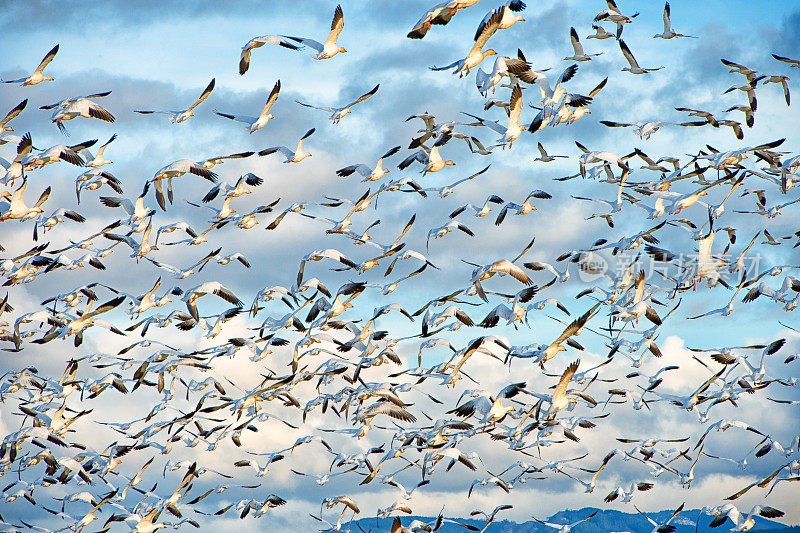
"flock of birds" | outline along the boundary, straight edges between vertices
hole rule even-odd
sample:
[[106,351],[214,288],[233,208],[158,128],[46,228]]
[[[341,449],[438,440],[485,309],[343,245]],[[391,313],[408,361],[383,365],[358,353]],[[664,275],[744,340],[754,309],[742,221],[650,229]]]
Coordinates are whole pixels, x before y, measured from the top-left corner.
[[[7,290],[0,301],[0,336],[7,364],[20,365],[0,378],[0,404],[6,429],[0,447],[2,530],[81,531],[90,526],[147,533],[161,528],[208,527],[216,517],[266,517],[287,502],[274,470],[281,468],[298,483],[335,484],[344,494],[325,496],[313,518],[323,530],[337,531],[372,513],[356,500],[368,484],[392,498],[375,515],[395,518],[391,532],[436,531],[444,522],[459,522],[444,509],[433,522],[405,519],[423,494],[456,478],[472,479],[458,496],[504,492],[512,503],[515,489],[561,482],[592,493],[619,470],[638,476],[597,499],[628,503],[660,485],[696,486],[695,467],[744,469],[778,456],[776,470],[702,508],[712,524],[746,532],[757,515],[776,519],[785,513],[764,503],[742,510],[733,502],[747,493],[767,496],[800,478],[800,439],[782,442],[755,421],[727,417],[756,398],[781,409],[795,409],[793,328],[785,325],[785,336],[747,345],[690,348],[692,355],[649,372],[662,353],[664,324],[690,319],[709,324],[755,302],[794,312],[800,299],[799,263],[768,266],[750,259],[800,245],[800,231],[782,233],[798,217],[800,155],[782,151],[784,138],[725,150],[704,146],[694,154],[651,158],[638,147],[624,156],[576,143],[580,156],[550,155],[541,141],[530,153],[533,166],[573,158],[579,171],[558,181],[604,183],[614,194],[610,199],[576,195],[566,201],[598,208],[585,224],[586,246],[534,262],[536,229],[555,195],[538,188],[511,202],[494,193],[440,216],[441,225],[418,228],[417,211],[435,212],[442,199],[482,180],[488,187],[493,150],[526,151],[524,130],[543,138],[545,128],[576,123],[602,93],[608,77],[586,94],[566,92],[581,63],[612,51],[586,53],[575,27],[568,33],[574,53],[556,79],[535,68],[522,51],[507,57],[485,47],[494,34],[524,20],[525,2],[510,0],[483,16],[467,56],[437,69],[465,77],[472,72],[486,112],[497,106],[507,115],[498,121],[470,113],[446,123],[426,111],[411,116],[423,129],[377,158],[330,170],[332,180],[352,180],[353,198],[310,198],[286,206],[272,197],[252,209],[236,210],[249,194],[265,199],[264,179],[251,172],[226,182],[213,168],[233,159],[242,163],[280,152],[284,163],[298,164],[308,157],[313,127],[294,146],[167,163],[142,185],[115,177],[110,159],[116,134],[92,153],[96,140],[35,149],[36,132],[16,135],[11,124],[19,114],[34,114],[25,98],[0,121],[2,244],[1,275]],[[209,264],[249,269],[248,252],[224,250],[234,232],[285,231],[285,217],[302,217],[319,222],[331,247],[300,253],[295,268],[252,267],[247,295],[200,274]],[[609,127],[627,127],[644,141],[666,126],[731,128],[737,140],[755,123],[758,94],[779,83],[790,106],[789,78],[722,59],[747,100],[725,111],[675,108],[698,121],[600,122]],[[518,219],[528,230],[517,255],[436,265],[430,249],[441,250],[453,229],[472,237],[492,211],[495,225]],[[248,72],[254,50],[268,43],[334,62],[348,33],[337,5],[326,41],[281,35],[256,36],[242,47],[238,73]],[[647,75],[660,69],[641,67],[621,35],[639,14],[625,15],[609,0],[585,39],[616,41],[627,73]],[[58,128],[79,117],[114,123],[115,115],[97,102],[107,91],[42,105]],[[444,158],[449,143],[463,140],[470,149],[475,171],[442,187],[423,184],[456,162]],[[420,40],[478,0],[447,0],[425,13],[407,37]],[[52,187],[37,177],[38,169],[57,162],[75,182],[76,202],[52,206]],[[657,411],[682,413],[688,434],[651,436],[636,429]],[[269,126],[282,86],[277,80],[258,116],[215,113],[244,124],[250,135]],[[47,375],[25,361],[26,353],[43,344],[58,345],[47,357],[64,359],[62,375]],[[446,268],[450,284],[417,309],[415,283]],[[297,103],[326,113],[334,125],[380,92],[378,85],[342,107]],[[166,114],[172,124],[188,121],[215,90],[213,78],[197,100],[183,110],[133,110],[140,114]],[[139,290],[131,294],[103,282],[105,266],[111,259],[122,263]],[[207,222],[199,228],[173,216],[177,185]],[[705,294],[725,300],[725,306],[681,318],[682,300]],[[60,49],[56,44],[31,75],[3,82],[33,86],[54,79],[44,73]],[[77,286],[55,285],[52,273],[92,269],[94,282]],[[20,295],[31,284],[49,288],[52,296],[30,311]],[[575,453],[601,431],[618,442],[617,447]],[[163,246],[184,249],[185,263],[174,267],[159,254]],[[379,240],[379,213],[406,221]],[[83,341],[100,327],[115,337],[87,350]],[[667,2],[660,39],[691,38],[672,29]],[[650,520],[654,532],[671,532],[683,505],[664,523]],[[489,526],[511,502],[490,511],[472,511]],[[800,68],[800,61],[775,54],[773,67]],[[390,158],[401,152],[400,178],[389,180]],[[94,231],[81,232],[89,216],[108,220]],[[536,111],[528,126],[521,120],[526,100]],[[632,213],[644,220],[638,228],[618,221]],[[211,452],[238,460],[203,464]],[[726,210],[726,202],[741,198],[750,208]],[[280,435],[292,441],[285,447],[265,447]],[[617,270],[603,268],[603,256],[619,259]],[[233,319],[246,326],[238,337],[229,334]],[[560,532],[577,525],[541,522]],[[744,216],[747,226],[728,225],[732,216]],[[480,67],[488,56],[496,56],[490,73]],[[138,412],[142,417],[122,420],[117,412]],[[558,336],[540,333],[560,321]],[[744,124],[728,118],[733,111],[745,114]],[[454,247],[447,253],[458,260],[467,253]],[[577,286],[571,274],[593,277]],[[454,79],[454,90],[475,90]],[[481,142],[486,127],[494,140]]]

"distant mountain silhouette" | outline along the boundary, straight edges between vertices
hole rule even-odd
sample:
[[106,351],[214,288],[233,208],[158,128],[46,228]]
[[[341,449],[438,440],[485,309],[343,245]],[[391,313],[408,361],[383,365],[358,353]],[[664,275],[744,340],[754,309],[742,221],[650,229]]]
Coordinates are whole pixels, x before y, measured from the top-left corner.
[[[615,532],[650,533],[653,527],[645,518],[636,513],[629,513],[613,510],[598,510],[597,514],[588,521],[578,524],[571,531],[575,533],[608,533]],[[554,533],[555,529],[533,521],[518,523],[506,520],[496,520],[486,529],[486,533]],[[800,533],[800,526],[788,526],[775,521],[756,516],[756,524],[750,531],[765,533]],[[553,523],[566,524],[581,520],[596,510],[595,508],[584,508],[579,510],[571,510],[561,511],[549,517],[536,517],[542,520]],[[384,519],[364,519],[355,521],[350,530],[360,531],[356,524],[365,532],[382,533],[389,532],[395,517]],[[676,533],[695,533],[695,524],[701,510],[684,510],[672,523],[676,528]],[[717,528],[707,527],[713,518],[705,514],[701,518],[697,529],[698,533],[722,533],[730,530],[734,525],[729,521]],[[437,532],[444,533],[465,533],[469,530],[456,524],[445,522]],[[425,522],[433,522],[436,517],[401,516],[402,525],[407,526],[415,519]],[[655,513],[646,513],[657,522],[668,519],[673,510],[666,510]],[[460,523],[476,527],[479,532],[485,525],[485,521],[468,519],[456,519]]]

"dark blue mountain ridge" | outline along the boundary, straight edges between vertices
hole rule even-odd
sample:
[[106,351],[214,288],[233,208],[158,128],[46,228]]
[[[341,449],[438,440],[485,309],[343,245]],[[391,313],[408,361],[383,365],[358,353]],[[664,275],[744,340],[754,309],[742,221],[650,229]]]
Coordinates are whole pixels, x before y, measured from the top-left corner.
[[[614,510],[600,510],[593,508],[583,508],[578,510],[569,510],[561,511],[549,517],[536,517],[551,523],[566,524],[576,522],[597,511],[594,517],[575,526],[571,531],[575,533],[610,533],[615,532],[650,533],[653,527],[646,519],[637,513],[630,513]],[[533,520],[521,523],[498,519],[486,529],[486,533],[552,533],[556,530]],[[395,517],[383,519],[368,518],[354,521],[350,526],[350,531],[379,532],[389,532]],[[800,533],[800,526],[790,526],[771,520],[755,516],[756,525],[749,531],[764,533]],[[700,513],[699,508],[682,511],[671,524],[676,526],[675,533],[694,533],[696,522]],[[728,531],[734,526],[730,520],[716,528],[709,528],[712,517],[703,514],[696,529],[698,533],[719,533]],[[466,533],[468,529],[446,521],[438,531],[442,533]],[[403,526],[408,526],[414,519],[426,522],[433,522],[436,517],[400,516]],[[646,514],[659,523],[669,518],[673,511],[666,510]],[[478,532],[483,529],[486,521],[469,519],[456,519],[459,523],[476,527]],[[342,529],[348,528],[346,523]]]

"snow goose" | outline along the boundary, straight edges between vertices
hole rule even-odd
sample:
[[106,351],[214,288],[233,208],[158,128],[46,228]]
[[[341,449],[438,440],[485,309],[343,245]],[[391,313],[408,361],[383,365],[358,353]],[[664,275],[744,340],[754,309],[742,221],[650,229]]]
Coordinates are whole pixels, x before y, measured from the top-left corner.
[[703,110],[699,110],[681,107],[682,108],[675,108],[676,111],[689,113],[689,117],[694,116],[699,117],[704,119],[704,123],[708,123],[714,127],[718,127],[717,121],[712,113]]
[[152,231],[152,219],[150,218],[147,225],[142,233],[141,242],[136,242],[130,235],[120,235],[106,232],[105,237],[110,240],[121,242],[128,245],[133,251],[131,255],[132,258],[136,258],[137,262],[141,258],[146,256],[149,252],[159,249],[156,242],[151,245],[149,242],[149,238]]
[[117,134],[115,134],[110,137],[108,141],[99,147],[96,155],[94,155],[87,149],[82,150],[79,154],[85,161],[85,167],[96,168],[112,163],[113,161],[104,159],[104,154],[106,147],[117,138]]
[[445,198],[449,195],[454,192],[455,187],[464,182],[474,179],[474,178],[483,174],[491,167],[488,164],[485,168],[465,178],[463,178],[446,186],[437,188],[426,188],[421,191],[426,192],[436,192],[440,198]]
[[471,153],[481,155],[487,155],[491,154],[494,147],[487,148],[482,144],[480,140],[475,137],[470,137],[467,141],[468,146],[469,146]]
[[441,67],[431,66],[431,70],[437,71],[453,69],[453,74],[457,73],[462,77],[468,74],[471,69],[478,66],[488,55],[497,55],[493,49],[481,50],[488,40],[497,30],[502,20],[503,15],[502,10],[496,10],[483,27],[482,31],[477,34],[474,44],[464,59],[458,60],[448,65]]
[[355,172],[357,172],[365,178],[363,181],[374,181],[383,177],[390,170],[382,168],[383,160],[395,154],[400,150],[401,146],[395,146],[380,157],[373,169],[363,164],[356,164],[345,167],[336,171],[336,174],[341,177],[346,177],[351,175]]
[[63,222],[67,219],[80,223],[85,222],[85,218],[77,212],[63,208],[60,208],[47,217],[43,213],[38,215],[35,219],[33,236],[34,241],[38,241],[38,229],[39,227],[43,228],[43,233],[54,227],[59,223]]
[[52,114],[51,121],[56,124],[60,131],[66,134],[66,130],[63,124],[63,121],[72,119],[77,117],[94,118],[109,122],[114,122],[115,118],[109,111],[98,104],[87,98],[79,98],[65,107],[58,107]]
[[456,13],[459,9],[464,9],[475,4],[479,0],[446,0],[430,9],[424,14],[407,35],[408,38],[415,39],[422,39],[426,34],[432,25],[446,25]]
[[252,156],[255,152],[251,151],[247,151],[223,156],[215,156],[196,163],[206,169],[210,169],[217,165],[225,162],[225,160],[232,159],[239,159],[246,158]]
[[30,154],[32,150],[32,141],[30,133],[26,133],[17,143],[17,154],[11,163],[0,157],[0,165],[5,171],[0,182],[12,186],[17,178],[23,178],[23,173],[25,160]]
[[8,209],[0,217],[0,222],[10,219],[20,219],[25,220],[36,216],[43,213],[42,204],[48,199],[51,192],[51,187],[49,186],[44,190],[37,201],[33,206],[29,207],[24,203],[23,196],[27,187],[27,179],[23,179],[23,181],[19,188],[11,194],[6,191],[0,196],[0,199],[6,199],[9,203]]
[[308,104],[295,100],[299,104],[303,106],[321,110],[330,113],[329,119],[335,124],[338,124],[342,118],[351,112],[353,106],[373,96],[378,90],[380,85],[378,84],[370,91],[364,94],[348,105],[341,107],[327,107]]
[[583,49],[583,47],[579,40],[577,33],[574,27],[570,27],[570,39],[574,52],[573,56],[564,58],[565,61],[589,61],[593,57],[601,55],[603,53],[591,54],[586,54]]
[[481,125],[486,126],[503,136],[497,141],[498,145],[504,145],[508,143],[509,147],[513,146],[513,141],[517,139],[526,128],[525,126],[520,126],[519,121],[523,104],[522,99],[521,88],[519,85],[515,85],[509,104],[508,126],[505,128],[496,121],[490,121],[477,116],[466,113],[465,114],[479,121]]
[[788,107],[790,104],[790,94],[787,82],[790,80],[787,76],[779,75],[770,75],[765,79],[763,80],[762,84],[773,83],[778,83],[782,85],[785,100]]
[[234,186],[221,182],[216,185],[203,197],[202,201],[205,203],[209,202],[216,198],[221,191],[226,198],[231,197],[238,197],[247,194],[251,194],[251,190],[245,187],[245,185],[256,186],[263,184],[263,179],[252,173],[247,173],[239,178]]
[[644,68],[640,67],[626,43],[620,38],[618,42],[623,55],[629,64],[629,67],[624,67],[621,71],[627,71],[633,74],[644,74],[662,69],[664,67],[652,68]]
[[663,15],[664,31],[660,34],[655,34],[653,38],[671,39],[678,37],[695,38],[697,37],[677,33],[672,29],[670,19],[670,6],[669,2],[666,2],[664,8]]
[[456,165],[452,160],[444,160],[439,152],[439,147],[444,145],[452,138],[452,134],[448,130],[441,135],[429,150],[424,144],[421,149],[415,152],[402,161],[397,167],[402,170],[415,161],[419,162],[425,165],[425,169],[421,173],[424,175],[430,172],[436,172],[444,168],[449,165]]
[[595,16],[593,20],[594,22],[605,21],[613,21],[617,26],[616,38],[620,40],[624,24],[631,23],[633,18],[634,18],[640,14],[638,12],[629,17],[621,14],[621,13],[614,0],[606,0],[609,9],[602,11]]
[[476,32],[476,40],[485,26],[490,20],[496,11],[500,11],[502,15],[498,29],[508,29],[516,23],[526,21],[522,15],[516,15],[514,14],[520,12],[526,8],[526,4],[519,0],[509,0],[494,11],[489,12],[480,23]]
[[23,168],[27,171],[60,161],[65,161],[77,166],[84,166],[85,162],[78,154],[79,151],[92,146],[98,141],[95,139],[71,146],[59,145],[52,146],[46,150],[28,154],[22,161]]
[[219,282],[211,281],[186,291],[182,299],[185,303],[190,314],[198,321],[199,317],[196,304],[197,299],[207,294],[213,294],[230,303],[242,308],[243,304],[235,294]]
[[98,189],[104,185],[108,185],[112,189],[118,194],[124,193],[119,179],[108,172],[98,168],[93,168],[76,177],[76,196],[79,205],[80,199],[81,191],[86,190],[90,191]]
[[634,127],[633,132],[642,139],[649,140],[650,136],[662,127],[666,125],[678,125],[674,123],[659,121],[627,123],[622,123],[611,121],[606,121],[604,120],[599,122],[608,127]]
[[150,182],[146,182],[142,192],[137,198],[135,203],[128,199],[119,197],[101,197],[100,202],[107,207],[114,208],[120,207],[128,214],[129,218],[126,222],[126,225],[131,226],[156,213],[153,209],[144,207],[144,199],[148,191]]
[[777,60],[788,64],[790,68],[800,68],[800,60],[788,58],[789,57],[780,56],[775,54],[771,54],[773,58]]
[[249,68],[252,50],[260,47],[266,44],[275,44],[293,50],[299,50],[303,47],[294,44],[284,37],[276,35],[266,35],[264,36],[255,37],[243,45],[239,65],[239,74],[244,75]]
[[201,95],[194,103],[185,110],[175,111],[163,111],[141,110],[133,110],[137,113],[144,114],[162,113],[168,115],[170,122],[174,124],[183,122],[193,116],[194,116],[193,109],[206,100],[214,89],[215,85],[215,78],[213,78]]
[[572,64],[563,70],[556,83],[555,88],[551,88],[550,84],[546,75],[540,73],[535,77],[534,82],[539,87],[542,99],[542,107],[545,111],[544,114],[548,116],[552,116],[555,107],[562,99],[566,94],[566,90],[562,85],[571,80],[574,76],[578,69],[578,64]]
[[57,45],[49,51],[42,60],[34,72],[29,77],[12,80],[1,80],[5,83],[20,83],[24,86],[35,85],[45,81],[54,81],[54,78],[50,76],[44,76],[43,71],[53,59],[59,50],[59,45]]
[[255,117],[242,115],[235,115],[217,112],[216,114],[225,118],[245,123],[250,134],[264,127],[270,119],[274,118],[270,110],[277,100],[281,85],[280,80],[278,80],[269,95],[266,103],[259,116]]
[[450,2],[447,0],[446,1],[436,5],[427,11],[419,20],[407,35],[408,38],[415,39],[422,39],[426,34],[432,25],[434,20],[439,14],[443,12]]
[[755,505],[746,517],[736,508],[734,504],[730,503],[725,505],[711,508],[705,508],[701,511],[715,518],[709,523],[709,527],[717,527],[723,525],[729,517],[734,526],[730,531],[747,531],[753,528],[756,524],[755,519],[752,517],[757,514],[766,518],[779,518],[785,514],[781,511],[770,506]]
[[164,193],[163,180],[167,179],[167,196],[171,204],[173,198],[172,183],[172,179],[183,175],[189,173],[202,177],[216,184],[218,175],[197,163],[187,159],[183,159],[174,162],[162,168],[155,173],[154,177],[151,181],[154,185],[155,195],[160,207],[164,210],[166,205]]
[[473,211],[475,217],[486,217],[491,211],[491,204],[501,204],[505,201],[497,195],[491,194],[482,205],[474,205],[470,203],[465,204],[457,208],[447,216],[452,219],[456,217],[468,209]]
[[315,132],[315,128],[312,128],[305,133],[298,142],[296,150],[292,151],[284,146],[279,146],[267,148],[258,152],[259,156],[264,156],[279,152],[286,158],[283,162],[286,163],[297,163],[308,157],[310,157],[312,154],[303,150],[303,142]]
[[335,9],[331,25],[331,30],[324,44],[312,39],[306,38],[287,36],[282,36],[300,43],[316,50],[319,53],[311,57],[318,60],[328,59],[339,53],[345,53],[346,49],[338,46],[337,40],[343,28],[343,14],[340,4]]
[[606,31],[602,26],[596,24],[592,24],[592,28],[597,32],[593,35],[586,36],[588,40],[592,38],[600,40],[604,39],[613,38],[616,36],[611,33]]
[[541,156],[534,159],[534,161],[549,162],[555,161],[555,159],[560,158],[568,158],[568,156],[562,155],[549,155],[546,151],[540,141],[538,144],[538,149],[541,155]]
[[426,248],[429,248],[429,244],[431,237],[437,239],[445,236],[454,229],[458,229],[470,236],[474,236],[474,233],[465,225],[456,220],[453,220],[443,226],[432,228],[428,233],[426,244]]
[[524,215],[536,210],[538,209],[531,203],[535,199],[552,199],[552,196],[547,192],[540,190],[534,190],[526,197],[522,205],[520,205],[510,202],[503,206],[503,207],[495,222],[495,225],[500,225],[503,221],[508,211],[512,209],[516,211],[515,215]]
[[532,518],[539,523],[554,529],[561,533],[567,533],[571,532],[574,527],[581,523],[590,519],[596,515],[598,511],[596,510],[587,517],[569,524],[559,524],[542,521],[534,517]]
[[728,113],[734,111],[739,111],[745,113],[745,122],[749,128],[754,125],[754,115],[753,111],[749,105],[741,105],[739,106],[733,106],[729,108],[724,112]]

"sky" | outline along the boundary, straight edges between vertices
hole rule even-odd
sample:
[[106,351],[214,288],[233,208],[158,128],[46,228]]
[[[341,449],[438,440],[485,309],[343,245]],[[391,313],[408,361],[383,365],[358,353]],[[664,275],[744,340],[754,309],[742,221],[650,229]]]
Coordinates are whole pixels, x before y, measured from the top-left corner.
[[[389,277],[382,276],[391,258],[369,272],[333,271],[338,262],[308,262],[304,278],[319,277],[332,292],[350,280],[372,283],[341,319],[367,321],[375,307],[395,302],[411,312],[435,297],[470,286],[471,266],[516,256],[532,238],[536,242],[523,261],[554,261],[563,252],[588,249],[599,237],[612,241],[658,224],[632,203],[613,216],[614,229],[594,215],[609,208],[571,196],[614,199],[617,186],[589,179],[554,180],[577,173],[578,142],[592,150],[627,154],[638,148],[655,159],[672,154],[686,162],[701,149],[735,150],[786,137],[780,150],[796,155],[796,104],[787,107],[778,84],[759,85],[756,121],[739,142],[727,128],[664,126],[647,141],[625,128],[607,128],[598,122],[687,121],[674,107],[709,109],[717,115],[745,100],[741,92],[721,93],[744,80],[719,62],[722,57],[767,74],[787,74],[791,92],[798,88],[795,71],[769,54],[800,58],[800,8],[789,2],[671,2],[673,28],[697,39],[652,39],[662,28],[660,2],[617,2],[624,13],[640,11],[622,34],[641,66],[664,68],[640,77],[619,70],[626,64],[614,39],[590,40],[592,17],[607,6],[601,1],[528,2],[524,21],[496,33],[487,46],[512,58],[520,48],[532,66],[554,80],[570,62],[569,28],[575,27],[587,52],[603,54],[580,65],[567,90],[586,94],[606,77],[608,81],[580,122],[528,134],[487,156],[472,155],[465,140],[454,138],[441,151],[456,165],[423,176],[417,163],[405,171],[396,169],[422,122],[409,116],[429,112],[438,123],[467,121],[466,112],[505,124],[505,113],[496,107],[485,111],[473,77],[429,70],[465,56],[482,16],[497,6],[485,0],[456,14],[448,25],[433,27],[422,41],[404,37],[430,4],[423,2],[342,2],[345,24],[339,42],[348,52],[317,62],[310,53],[269,45],[253,50],[249,72],[238,74],[240,48],[253,36],[279,34],[325,39],[335,4],[328,2],[84,2],[79,6],[44,1],[5,3],[0,19],[6,47],[0,80],[27,76],[56,43],[60,50],[45,72],[56,80],[29,87],[0,85],[0,113],[28,98],[27,109],[11,122],[15,135],[30,132],[36,149],[98,138],[98,145],[116,134],[105,155],[114,162],[104,168],[121,180],[125,198],[134,199],[159,168],[179,159],[195,160],[283,145],[292,149],[307,130],[316,128],[304,146],[314,155],[297,164],[283,164],[277,155],[228,161],[211,169],[229,184],[251,171],[265,182],[233,202],[238,214],[280,200],[253,230],[238,230],[234,224],[208,234],[208,243],[198,246],[166,245],[187,237],[182,233],[163,234],[150,258],[182,269],[220,246],[221,256],[241,252],[252,266],[210,264],[184,281],[144,259],[131,258],[124,243],[103,261],[107,269],[58,269],[7,289],[14,311],[0,317],[12,326],[20,315],[44,309],[42,300],[94,281],[133,295],[144,294],[160,276],[160,294],[176,285],[186,290],[212,280],[220,281],[250,307],[260,288],[293,285],[302,256],[331,247],[360,262],[375,249],[324,231],[350,208],[320,205],[357,198],[383,184],[336,176],[335,170],[360,162],[368,166],[397,144],[402,151],[386,161],[387,179],[413,178],[424,187],[442,187],[490,166],[486,173],[458,186],[450,197],[389,192],[353,219],[355,232],[380,219],[370,233],[376,243],[392,242],[413,214],[416,222],[403,242],[436,264],[384,297],[378,288],[418,269],[416,260],[403,261]],[[361,440],[323,429],[354,428],[350,421],[316,409],[302,422],[296,409],[272,401],[262,409],[273,419],[255,421],[238,448],[227,438],[213,450],[176,441],[169,454],[160,454],[142,485],[168,497],[187,469],[170,473],[167,462],[196,461],[233,479],[209,471],[196,480],[192,496],[226,483],[230,488],[195,507],[213,516],[188,513],[205,527],[275,528],[316,527],[322,499],[346,493],[360,504],[362,518],[399,500],[399,490],[385,483],[360,486],[360,475],[331,465],[338,458],[316,441],[294,450],[262,477],[234,462],[290,446],[303,435],[322,437],[344,456],[394,442],[388,418]],[[768,475],[782,464],[777,452],[753,458],[762,436],[732,429],[709,435],[704,450],[720,457],[749,458],[747,468],[701,456],[691,489],[682,488],[675,476],[618,454],[592,493],[568,476],[551,473],[545,481],[518,482],[509,495],[493,486],[466,490],[474,480],[497,474],[521,456],[480,434],[457,445],[482,457],[478,472],[439,464],[433,479],[409,500],[416,515],[462,516],[503,503],[515,504],[503,517],[523,522],[530,517],[523,503],[535,498],[537,517],[585,505],[630,510],[630,504],[601,500],[613,488],[649,478],[657,487],[633,499],[641,510],[722,505],[724,496]],[[763,296],[749,305],[737,301],[733,315],[687,319],[728,303],[733,291],[701,285],[680,295],[680,306],[658,330],[656,340],[664,358],[645,355],[636,371],[647,377],[670,363],[681,366],[659,386],[665,393],[689,394],[711,374],[688,348],[716,348],[788,340],[778,355],[767,359],[767,374],[787,381],[797,376],[797,363],[781,362],[800,349],[797,315]],[[629,449],[615,438],[689,438],[692,447],[709,425],[722,418],[743,420],[788,447],[798,431],[798,409],[766,399],[798,400],[796,388],[774,384],[750,397],[714,406],[706,420],[663,401],[642,410],[613,405],[562,413],[566,417],[611,413],[577,441],[540,447],[535,464],[589,454],[578,466],[594,469],[612,448]],[[464,366],[478,384],[463,380],[450,389],[429,381],[404,394],[417,418],[447,411],[422,394],[430,394],[450,408],[472,387],[494,393],[513,381],[527,380],[529,389],[546,394],[568,363],[580,357],[581,371],[605,360],[608,340],[601,335],[609,310],[605,306],[578,340],[585,348],[560,354],[546,377],[527,359],[509,365],[486,356]],[[107,187],[75,197],[75,179],[83,170],[61,162],[29,173],[25,200],[29,206],[48,185],[47,215],[61,206],[82,213],[86,223],[62,223],[39,239],[58,249],[124,216],[100,204],[99,196],[117,196]],[[110,371],[93,367],[142,337],[135,331],[123,337],[94,326],[77,349],[70,338],[37,345],[26,339],[23,351],[0,356],[4,379],[30,365],[56,384],[69,358],[89,357],[78,365],[85,385]],[[215,358],[210,369],[179,367],[165,369],[171,395],[159,417],[179,416],[213,388],[189,392],[185,384],[213,376],[235,399],[255,389],[264,374],[286,375],[292,351],[279,349],[269,360],[250,363],[245,353]],[[125,396],[110,389],[92,401],[73,393],[41,408],[51,415],[63,401],[71,410],[94,409],[75,424],[71,437],[98,450],[131,440],[99,422],[130,421],[146,415],[165,396],[146,386]],[[593,282],[571,266],[572,278],[546,290],[570,310],[570,318],[553,307],[531,312],[528,325],[460,329],[444,335],[458,348],[481,335],[499,335],[515,346],[548,343],[595,302],[574,297]],[[754,190],[767,189],[768,206],[797,198],[797,188],[782,196],[773,184],[750,177],[732,197],[716,226],[737,228],[729,255],[734,257],[765,227],[775,238],[797,232],[797,203],[774,219],[734,212],[755,208]],[[289,308],[274,299],[255,318],[242,314],[225,323],[221,335],[206,339],[204,331],[153,327],[146,337],[187,352],[223,347],[229,338],[253,336],[268,316],[280,318]],[[546,190],[553,199],[536,201],[537,211],[493,225],[500,204],[485,218],[459,215],[475,236],[455,231],[426,245],[427,230],[450,221],[447,215],[467,202],[480,206],[490,194],[520,204],[532,189]],[[205,230],[214,214],[199,201],[213,184],[189,174],[174,179],[175,201],[161,212],[150,191],[144,203],[156,209],[154,228],[180,221]],[[71,96],[112,91],[96,101],[115,115],[115,123],[80,118],[66,122],[66,137],[39,108]],[[155,450],[133,451],[105,483],[37,488],[37,501],[54,509],[57,498],[85,489],[101,495],[137,472]],[[658,231],[659,246],[690,256],[698,250],[683,216],[702,227],[708,214],[696,204]],[[796,271],[798,252],[789,239],[779,246],[762,245],[760,236],[751,256],[755,273],[786,264],[782,277],[762,280],[773,286]],[[18,256],[34,246],[32,221],[0,221],[1,259]],[[3,518],[56,529],[68,523],[21,499],[4,505]],[[258,520],[213,512],[246,498],[263,499],[272,492],[288,501]],[[282,86],[268,126],[254,133],[214,113],[257,115],[277,80]],[[371,367],[368,382],[394,382],[391,373],[417,366],[418,338],[396,344],[403,365]],[[216,88],[188,122],[171,125],[165,115],[138,115],[133,109],[182,110],[197,98],[213,77]],[[800,523],[794,483],[778,484],[767,501],[786,512],[785,523]],[[337,106],[353,100],[379,83],[379,91],[336,125],[323,112],[298,105]],[[421,324],[394,313],[375,321],[393,339],[419,334]],[[32,420],[22,416],[14,399],[0,403],[0,433],[7,437]],[[136,362],[111,367],[129,382],[138,364],[158,351],[156,343],[127,352]],[[599,376],[627,381],[633,362],[620,352]],[[477,323],[502,299],[494,295],[488,305],[471,296],[463,307]],[[522,124],[531,124],[540,92],[532,85],[523,91]],[[291,212],[274,232],[262,228],[294,202],[309,202],[303,216]],[[635,251],[599,254],[613,272],[637,258]],[[488,129],[458,124],[455,129],[490,145],[497,135]],[[294,394],[303,405],[320,393],[315,380],[297,384]],[[522,286],[498,275],[486,284],[494,291],[514,294]],[[220,299],[204,297],[198,306],[209,317],[230,307]],[[439,364],[452,353],[442,346],[423,353],[423,366]],[[106,316],[121,329],[135,323],[122,310],[129,300]],[[537,142],[565,159],[537,164]],[[755,489],[737,501],[743,511],[765,500]],[[647,182],[659,176],[639,169],[638,159],[628,180]],[[591,391],[603,403],[609,389],[623,384],[593,383]],[[420,478],[412,469],[395,475],[409,490]],[[178,296],[170,305],[141,316],[186,309]],[[553,275],[527,270],[534,283],[544,287]],[[730,240],[720,231],[712,250],[721,255]],[[0,157],[14,160],[15,143],[0,144]],[[708,204],[721,202],[729,186],[710,192]],[[79,501],[67,509],[76,516],[90,509]],[[325,353],[307,359],[312,370],[325,361]],[[330,395],[348,384],[339,379],[325,389]],[[114,297],[110,289],[97,288],[101,303]],[[648,269],[648,284],[668,285]],[[508,89],[498,88],[489,98],[508,99]],[[322,516],[335,524],[339,512],[324,509]],[[662,319],[678,299],[657,308]],[[751,154],[746,168],[762,168]],[[652,265],[646,254],[639,259],[646,270]],[[493,56],[480,65],[490,71]],[[42,471],[29,469],[30,482]],[[681,181],[682,193],[695,188]],[[567,470],[583,480],[586,472]]]

